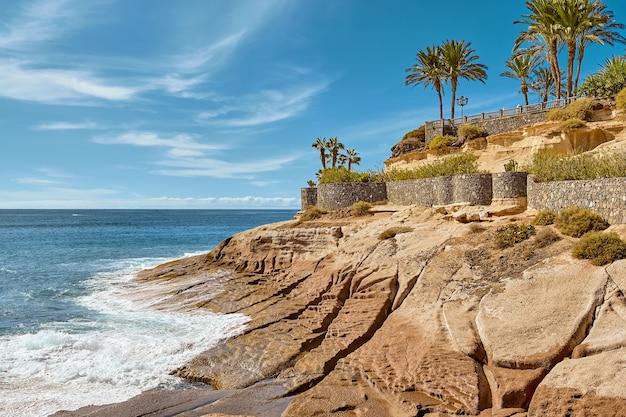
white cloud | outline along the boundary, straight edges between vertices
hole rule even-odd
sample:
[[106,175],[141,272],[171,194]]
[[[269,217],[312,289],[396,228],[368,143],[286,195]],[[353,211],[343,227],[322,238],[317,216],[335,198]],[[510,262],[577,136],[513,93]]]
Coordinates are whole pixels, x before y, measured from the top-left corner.
[[224,98],[220,101],[225,103],[221,107],[198,114],[197,121],[220,127],[251,127],[283,120],[297,115],[305,111],[314,97],[327,89],[329,83],[324,81],[316,84],[283,90],[266,90],[259,93],[235,98]]
[[240,162],[224,161],[216,159],[204,158],[192,159],[194,158],[162,161],[161,165],[171,167],[174,169],[163,169],[156,172],[164,176],[187,177],[239,178],[246,179],[253,179],[255,174],[261,172],[267,172],[279,170],[299,159],[299,155],[286,157],[261,160],[256,159],[249,162]]
[[94,142],[101,144],[116,145],[128,145],[144,147],[162,147],[171,148],[170,152],[172,156],[199,155],[203,154],[203,151],[221,150],[227,148],[223,145],[204,144],[196,141],[193,136],[186,134],[180,134],[169,137],[165,137],[153,132],[128,132],[115,136],[99,136],[94,138]]
[[90,122],[79,123],[61,122],[52,122],[38,125],[33,128],[36,130],[70,130],[101,129],[102,127],[94,123]]
[[131,88],[111,85],[87,72],[83,71],[30,68],[27,63],[18,61],[0,60],[0,96],[16,99],[51,104],[76,104],[95,99],[102,99],[112,101],[122,101],[132,99],[139,90]]
[[[18,15],[10,22],[6,26],[7,30],[0,32],[0,48],[20,48],[27,44],[52,39],[57,37],[76,21],[76,7],[70,7],[70,1],[66,0],[43,0],[41,1],[32,1],[25,4],[23,3]],[[7,8],[3,10],[6,12]]]

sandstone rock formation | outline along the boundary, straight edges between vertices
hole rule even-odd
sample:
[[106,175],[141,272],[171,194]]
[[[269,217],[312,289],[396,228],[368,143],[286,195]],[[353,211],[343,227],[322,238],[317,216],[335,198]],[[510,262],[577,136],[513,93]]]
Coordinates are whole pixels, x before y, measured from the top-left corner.
[[[488,218],[479,223],[460,223],[430,209],[418,207],[384,207],[375,214],[360,218],[331,218],[299,223],[294,221],[260,227],[229,238],[209,254],[167,264],[140,274],[139,279],[159,286],[169,293],[165,305],[247,315],[251,318],[244,333],[203,353],[178,370],[177,375],[222,389],[240,389],[268,379],[282,387],[276,395],[291,401],[282,416],[569,416],[626,416],[626,260],[604,268],[571,258],[571,248],[576,239],[566,237],[543,248],[533,238],[506,249],[496,249],[492,239],[499,226],[513,222],[530,222],[533,213]],[[389,229],[397,230],[396,237],[380,240],[378,235]],[[215,270],[227,271],[220,283],[211,282]],[[626,238],[626,226],[614,226],[610,228]],[[204,412],[221,412],[216,408]]]

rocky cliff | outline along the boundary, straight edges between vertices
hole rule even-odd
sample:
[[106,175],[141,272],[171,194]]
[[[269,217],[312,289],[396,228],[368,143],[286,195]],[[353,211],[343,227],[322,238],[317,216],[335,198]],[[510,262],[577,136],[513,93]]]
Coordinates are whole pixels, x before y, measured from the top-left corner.
[[[541,226],[534,238],[501,250],[493,243],[496,230],[505,223],[530,222],[533,213],[525,212],[514,216],[484,217],[481,223],[460,223],[443,214],[425,208],[380,206],[374,215],[356,218],[330,218],[299,223],[294,221],[259,227],[227,239],[209,254],[167,264],[140,274],[140,279],[168,283],[169,303],[225,313],[239,312],[251,318],[244,333],[209,350],[179,369],[176,374],[193,381],[202,381],[220,389],[244,388],[268,379],[281,386],[280,396],[291,400],[282,416],[583,416],[626,416],[626,261],[616,262],[607,267],[595,267],[570,255],[575,238],[546,239]],[[230,271],[222,283],[210,282],[208,271]],[[626,226],[614,226],[610,228],[626,238]],[[380,239],[381,232],[393,230],[395,237]]]

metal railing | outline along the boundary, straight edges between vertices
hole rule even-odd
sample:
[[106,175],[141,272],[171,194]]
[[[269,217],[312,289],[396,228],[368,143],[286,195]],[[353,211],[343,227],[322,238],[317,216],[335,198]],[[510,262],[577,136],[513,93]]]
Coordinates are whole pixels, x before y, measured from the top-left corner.
[[518,106],[515,108],[503,109],[496,111],[481,113],[476,115],[466,116],[460,118],[439,120],[432,121],[426,123],[441,128],[442,124],[456,125],[479,122],[489,119],[511,117],[518,116],[524,114],[529,114],[545,112],[553,108],[562,108],[577,100],[580,97],[569,97],[571,98],[566,98],[533,104],[525,106]]

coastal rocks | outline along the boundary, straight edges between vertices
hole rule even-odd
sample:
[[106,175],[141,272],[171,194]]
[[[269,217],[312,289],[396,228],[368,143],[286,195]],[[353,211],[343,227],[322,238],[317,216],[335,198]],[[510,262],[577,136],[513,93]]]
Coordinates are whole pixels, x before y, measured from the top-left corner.
[[[410,207],[378,212],[368,217],[270,225],[245,232],[223,242],[208,255],[168,264],[140,274],[144,282],[167,284],[178,304],[188,296],[194,306],[216,312],[246,314],[250,319],[243,333],[206,351],[177,370],[177,375],[222,389],[243,389],[270,381],[280,386],[284,417],[357,415],[362,416],[540,416],[625,415],[626,387],[626,261],[618,261],[608,267],[596,267],[570,256],[573,239],[565,238],[546,247],[534,247],[531,240],[507,249],[497,249],[493,243],[496,229],[513,221],[530,221],[523,212],[513,217],[488,217],[480,225],[458,223],[429,208]],[[382,237],[388,229],[403,230],[391,238]],[[211,285],[212,276],[222,277]]]

